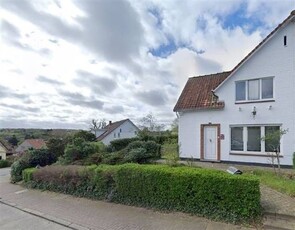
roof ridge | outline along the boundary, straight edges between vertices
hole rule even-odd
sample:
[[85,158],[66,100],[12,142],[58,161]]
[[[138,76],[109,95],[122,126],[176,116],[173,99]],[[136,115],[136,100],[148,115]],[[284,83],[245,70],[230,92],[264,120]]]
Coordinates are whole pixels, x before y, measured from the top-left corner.
[[232,70],[228,71],[226,71],[220,72],[209,74],[202,75],[190,77],[188,78],[190,79],[202,77],[213,77],[217,75],[224,74],[226,74],[232,72]]

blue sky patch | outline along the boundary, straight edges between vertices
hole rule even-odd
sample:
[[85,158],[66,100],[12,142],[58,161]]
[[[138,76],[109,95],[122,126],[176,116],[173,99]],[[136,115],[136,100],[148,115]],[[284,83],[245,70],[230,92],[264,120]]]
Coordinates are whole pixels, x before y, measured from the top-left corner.
[[236,27],[240,27],[244,29],[249,33],[251,34],[253,32],[258,28],[263,26],[263,24],[259,19],[258,17],[256,18],[252,16],[250,18],[246,16],[247,12],[246,11],[246,5],[244,2],[237,10],[228,15],[224,18],[219,18],[221,19],[223,28],[228,29],[233,29]]

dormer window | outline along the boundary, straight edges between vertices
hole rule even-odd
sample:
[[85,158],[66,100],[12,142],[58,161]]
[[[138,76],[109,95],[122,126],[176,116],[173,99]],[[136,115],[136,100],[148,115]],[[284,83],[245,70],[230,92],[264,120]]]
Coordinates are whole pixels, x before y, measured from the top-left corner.
[[243,102],[260,101],[272,99],[274,98],[273,91],[273,77],[268,77],[266,78],[254,79],[241,81],[237,81],[236,84],[235,91],[236,89],[235,96],[236,102]]

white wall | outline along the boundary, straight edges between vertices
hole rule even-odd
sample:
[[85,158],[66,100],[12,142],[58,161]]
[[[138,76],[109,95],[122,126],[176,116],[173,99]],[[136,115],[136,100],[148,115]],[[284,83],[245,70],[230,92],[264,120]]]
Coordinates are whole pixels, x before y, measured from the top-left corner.
[[2,160],[5,160],[6,158],[6,149],[3,147],[2,146],[0,143],[0,155]]
[[[295,151],[295,87],[295,57],[295,26],[292,22],[288,27],[283,28],[267,43],[259,50],[229,79],[219,88],[216,92],[220,100],[225,100],[225,108],[220,111],[212,111],[185,112],[181,114],[179,121],[179,140],[181,157],[189,157],[200,158],[200,124],[217,123],[221,124],[221,134],[224,134],[226,140],[221,140],[221,160],[228,161],[254,162],[261,163],[269,163],[269,157],[253,156],[244,156],[230,155],[230,125],[251,124],[261,125],[274,124],[281,124],[283,129],[287,129],[290,131],[283,137],[281,150],[283,157],[281,160],[283,165],[291,165],[293,152]],[[235,81],[267,77],[274,76],[274,94],[275,102],[262,102],[243,104],[235,104]],[[287,35],[288,44],[284,48],[283,41],[283,37]],[[251,113],[255,105],[257,113],[254,119]],[[272,106],[271,110],[268,106]]]
[[[112,132],[106,137],[101,141],[106,145],[107,145],[112,141],[117,139],[128,138],[136,137],[138,130],[138,128],[133,125],[128,119],[126,122],[125,122],[120,126]],[[114,133],[116,133],[116,137],[114,137]],[[120,137],[118,137],[118,135],[120,132]],[[120,131],[121,128],[121,133]]]

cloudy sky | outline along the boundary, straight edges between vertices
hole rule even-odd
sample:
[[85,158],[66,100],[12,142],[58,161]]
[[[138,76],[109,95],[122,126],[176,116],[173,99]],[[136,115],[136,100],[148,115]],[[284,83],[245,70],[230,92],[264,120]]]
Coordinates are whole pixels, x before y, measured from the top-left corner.
[[0,0],[0,128],[89,128],[91,119],[119,120],[129,118],[136,123],[144,116],[152,112],[159,122],[168,125],[176,117],[172,111],[178,97],[188,77],[230,70],[248,53],[275,27],[295,9],[295,0],[142,0]]

